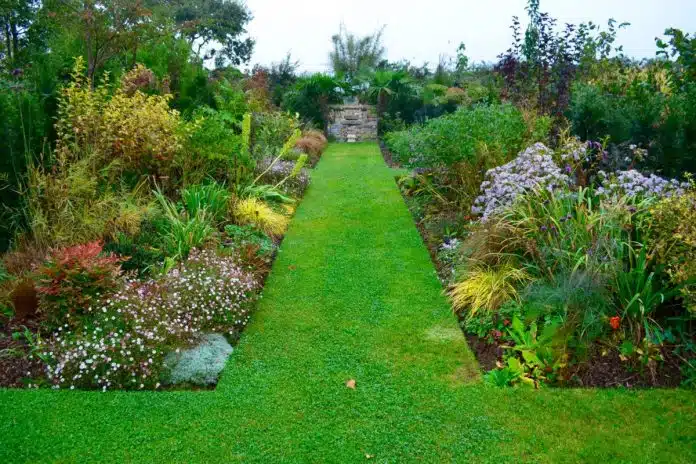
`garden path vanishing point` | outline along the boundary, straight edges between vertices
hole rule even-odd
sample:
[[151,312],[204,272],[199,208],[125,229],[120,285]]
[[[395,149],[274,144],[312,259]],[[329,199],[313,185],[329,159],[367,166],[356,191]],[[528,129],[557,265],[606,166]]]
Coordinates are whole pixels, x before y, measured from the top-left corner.
[[[93,392],[0,390],[0,462],[206,462],[505,462],[696,462],[695,393],[681,390],[541,390],[496,389],[483,384],[475,361],[448,306],[426,250],[394,182],[394,172],[385,165],[376,144],[331,145],[315,172],[313,182],[291,225],[266,286],[261,304],[229,361],[216,391],[182,392]],[[352,378],[356,382],[354,390],[345,385]]]

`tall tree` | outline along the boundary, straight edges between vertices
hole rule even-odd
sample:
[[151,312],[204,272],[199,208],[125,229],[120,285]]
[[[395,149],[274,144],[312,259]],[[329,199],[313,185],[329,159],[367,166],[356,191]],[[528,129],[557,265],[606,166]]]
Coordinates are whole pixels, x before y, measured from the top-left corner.
[[228,65],[238,66],[249,61],[253,50],[254,42],[250,37],[243,37],[246,32],[246,25],[252,20],[252,15],[249,9],[241,2],[237,0],[153,0],[174,10],[174,19],[182,34],[187,40],[195,53],[205,61],[214,60],[217,67]]
[[333,71],[336,77],[346,80],[352,84],[360,74],[373,71],[378,65],[385,55],[385,49],[382,43],[382,38],[384,27],[377,31],[365,37],[358,37],[353,34],[348,32],[342,23],[338,34],[332,36],[333,50],[329,56]]
[[144,0],[55,0],[50,2],[50,12],[57,17],[58,22],[64,29],[81,36],[87,67],[87,74],[93,86],[95,77],[112,58],[130,56],[128,66],[133,66],[138,47],[145,40],[150,39],[150,33],[158,29],[151,9],[146,5]]
[[0,29],[2,36],[2,45],[0,45],[0,57],[3,61],[8,69],[18,66],[22,49],[26,46],[27,38],[27,33],[36,16],[40,3],[38,0],[0,0]]

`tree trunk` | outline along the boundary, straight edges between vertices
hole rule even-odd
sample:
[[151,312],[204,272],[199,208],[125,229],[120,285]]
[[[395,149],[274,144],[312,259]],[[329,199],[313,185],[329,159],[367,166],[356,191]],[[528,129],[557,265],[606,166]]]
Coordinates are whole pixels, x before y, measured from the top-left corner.
[[379,115],[381,118],[386,110],[387,102],[387,95],[383,91],[378,94],[377,110]]
[[94,89],[95,85],[94,76],[96,65],[96,58],[94,48],[94,38],[92,32],[92,26],[94,19],[94,4],[93,0],[84,0],[84,15],[85,41],[87,60],[87,72],[91,88]]
[[5,35],[6,48],[7,60],[8,63],[11,64],[13,60],[11,44],[11,38],[10,27],[9,22],[7,22],[4,29]]
[[19,34],[18,32],[16,23],[13,21],[11,21],[12,42],[13,48],[13,58],[16,62],[17,58],[19,49],[19,42],[18,44],[19,38]]

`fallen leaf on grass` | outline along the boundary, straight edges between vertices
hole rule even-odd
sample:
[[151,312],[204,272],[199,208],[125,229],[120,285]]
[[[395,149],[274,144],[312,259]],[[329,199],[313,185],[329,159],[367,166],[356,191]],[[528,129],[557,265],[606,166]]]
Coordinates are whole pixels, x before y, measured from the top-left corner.
[[346,382],[346,387],[352,389],[356,389],[356,381],[353,379],[351,379]]
[[296,266],[295,265],[292,265],[288,266],[288,269],[291,270],[291,271],[296,269]]
[[367,460],[374,458],[374,455],[366,453],[365,455],[366,459],[369,459]]

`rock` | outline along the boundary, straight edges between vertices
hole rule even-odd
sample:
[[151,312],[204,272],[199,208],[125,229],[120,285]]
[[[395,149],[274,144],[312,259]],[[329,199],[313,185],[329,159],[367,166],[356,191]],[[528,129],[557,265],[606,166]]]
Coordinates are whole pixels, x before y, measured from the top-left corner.
[[169,371],[168,377],[164,380],[166,384],[175,384],[188,383],[203,386],[216,385],[220,373],[223,369],[229,356],[234,350],[222,334],[206,334],[198,345],[189,349],[182,350],[178,353],[172,352],[167,355],[164,362]]
[[376,116],[374,107],[367,105],[357,104],[331,105],[330,123],[328,129],[328,133],[337,140],[343,142],[352,142],[372,140],[377,140],[377,125],[378,119]]

